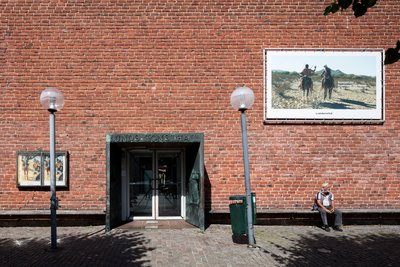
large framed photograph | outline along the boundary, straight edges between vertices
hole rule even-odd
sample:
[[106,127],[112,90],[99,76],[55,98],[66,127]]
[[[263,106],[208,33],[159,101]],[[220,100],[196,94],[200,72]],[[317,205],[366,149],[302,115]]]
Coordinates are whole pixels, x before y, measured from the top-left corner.
[[[46,187],[50,186],[50,156],[49,152],[38,151],[36,152],[17,152],[17,187]],[[68,187],[68,152],[57,152],[55,161],[56,181],[56,187]]]
[[265,49],[265,100],[264,117],[266,121],[279,121],[283,122],[304,121],[370,121],[377,121],[382,122],[384,118],[383,50],[309,50],[291,49],[269,50]]

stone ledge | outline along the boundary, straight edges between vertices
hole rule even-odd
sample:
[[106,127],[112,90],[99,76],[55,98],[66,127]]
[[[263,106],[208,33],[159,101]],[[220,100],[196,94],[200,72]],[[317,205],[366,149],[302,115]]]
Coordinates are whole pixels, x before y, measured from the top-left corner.
[[[12,216],[13,215],[50,215],[50,209],[46,210],[0,210],[0,216],[8,215]],[[96,210],[68,210],[58,209],[56,214],[65,215],[104,215],[105,213],[104,211]]]
[[[50,218],[50,210],[24,210],[8,211],[2,210],[0,213],[0,227],[30,226],[50,226],[51,223]],[[97,210],[88,210],[84,211],[74,210],[57,210],[57,225],[64,226],[75,226],[98,225],[105,225],[105,213],[101,211]]]
[[[301,210],[292,209],[294,210],[257,210],[256,219],[256,224],[265,225],[315,225],[320,223],[320,216],[318,212],[311,209]],[[343,223],[348,225],[353,224],[365,225],[378,224],[396,225],[400,224],[400,209],[341,209],[343,213]],[[212,224],[216,223],[221,224],[230,224],[230,215],[229,211],[217,211],[213,210],[206,214],[207,222],[208,224]]]
[[[257,210],[257,213],[262,214],[289,214],[293,213],[296,214],[306,214],[315,213],[316,211],[309,209],[272,209],[270,210]],[[338,208],[344,213],[381,213],[388,214],[399,213],[400,215],[400,209],[344,209]],[[229,213],[229,211],[223,210],[212,210],[208,212],[211,214],[225,213]]]
[[[400,215],[400,209],[344,209],[338,208],[344,213],[348,213],[346,214],[355,213],[386,213],[384,214],[399,213]],[[285,214],[292,213],[305,213],[305,214],[309,213],[313,213],[317,212],[310,209],[300,209],[282,210],[274,209],[272,210],[264,210],[256,211],[260,213],[271,214],[276,214],[281,213]]]

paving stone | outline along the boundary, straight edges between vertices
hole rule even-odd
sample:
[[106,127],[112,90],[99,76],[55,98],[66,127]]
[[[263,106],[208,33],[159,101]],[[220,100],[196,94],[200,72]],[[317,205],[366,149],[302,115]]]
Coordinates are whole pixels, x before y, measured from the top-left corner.
[[255,236],[257,243],[256,248],[250,248],[245,244],[237,244],[233,242],[230,225],[212,225],[203,233],[196,228],[182,229],[115,229],[108,233],[104,232],[104,227],[97,226],[89,227],[58,227],[58,250],[50,250],[50,228],[38,227],[20,227],[0,228],[0,266],[146,266],[200,266],[322,266],[380,266],[397,266],[400,261],[398,250],[400,246],[400,226],[346,226],[344,232],[326,232],[317,227],[303,226],[255,226]]

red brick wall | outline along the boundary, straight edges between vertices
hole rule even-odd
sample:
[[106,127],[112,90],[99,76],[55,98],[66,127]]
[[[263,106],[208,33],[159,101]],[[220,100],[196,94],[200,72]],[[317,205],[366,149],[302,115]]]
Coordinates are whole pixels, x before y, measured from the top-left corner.
[[101,210],[105,208],[106,181],[105,140],[106,133],[165,132],[205,132],[205,167],[210,178],[213,210],[228,210],[228,195],[244,193],[244,185],[239,113],[230,107],[230,95],[235,86],[244,85],[253,88],[256,98],[255,106],[247,112],[252,189],[257,193],[257,209],[277,209],[310,208],[312,196],[323,181],[329,181],[333,186],[339,206],[346,208],[400,208],[399,159],[400,148],[399,133],[399,63],[385,66],[386,122],[381,125],[263,125],[263,48],[392,48],[398,38],[400,16],[398,0],[381,1],[364,16],[357,19],[348,11],[325,17],[322,10],[333,1],[274,0],[254,1],[129,1],[125,0],[103,1],[0,1],[0,60],[1,64],[0,127],[0,210],[49,209],[49,191],[20,191],[16,186],[16,151],[48,150],[48,113],[40,106],[39,95],[46,86],[56,87],[63,91],[66,100],[64,109],[57,114],[57,149],[70,151],[70,189],[58,193],[63,209],[82,209]]

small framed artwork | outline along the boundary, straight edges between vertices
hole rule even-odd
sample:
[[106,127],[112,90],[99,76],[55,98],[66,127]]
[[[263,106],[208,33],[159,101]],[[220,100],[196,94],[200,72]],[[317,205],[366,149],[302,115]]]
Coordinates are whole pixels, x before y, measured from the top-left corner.
[[[68,168],[67,163],[67,154],[65,153],[56,153],[55,163],[56,181],[56,186],[67,186],[67,172]],[[44,153],[44,157],[43,158],[44,162],[43,183],[44,186],[50,186],[50,154],[48,153]]]
[[[37,151],[39,152],[17,152],[17,187],[46,187],[50,186],[50,152]],[[56,187],[68,187],[68,152],[57,152],[55,161],[56,181]]]
[[40,153],[20,152],[17,156],[17,186],[41,186],[42,168],[42,158]]
[[322,121],[326,122],[345,121],[355,122],[360,121],[384,122],[384,92],[383,49],[358,50],[354,49],[317,50],[305,49],[280,49],[264,50],[265,65],[264,118],[266,122],[271,121],[289,122],[300,121]]

